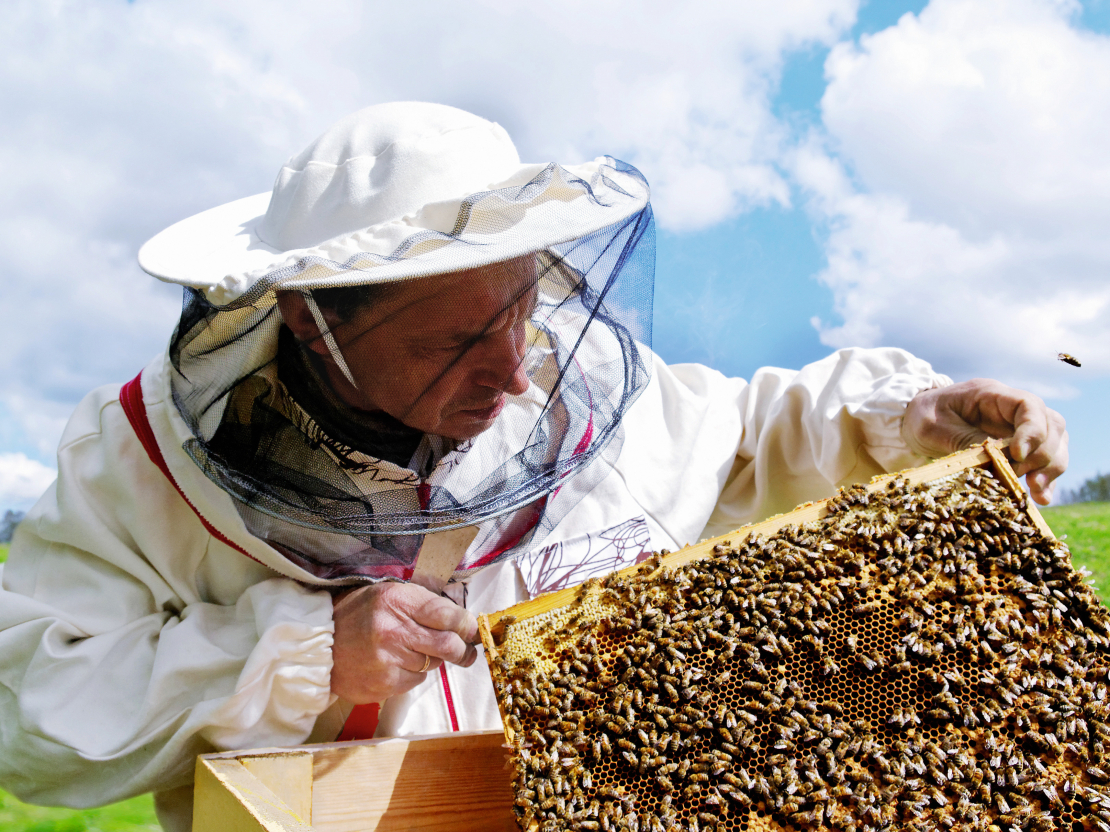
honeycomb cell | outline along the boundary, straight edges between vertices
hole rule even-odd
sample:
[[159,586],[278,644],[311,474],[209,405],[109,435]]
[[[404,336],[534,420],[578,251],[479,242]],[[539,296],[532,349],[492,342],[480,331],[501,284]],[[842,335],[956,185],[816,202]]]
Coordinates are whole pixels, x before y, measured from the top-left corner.
[[1021,503],[984,470],[973,469],[915,488],[897,479],[877,493],[854,487],[839,493],[824,520],[719,548],[713,558],[673,568],[651,560],[633,574],[586,582],[571,605],[506,625],[491,668],[512,749],[517,814],[524,829],[693,830],[885,829],[894,828],[1101,829],[1110,824],[1110,723],[1108,615],[1071,566],[1066,548],[1036,531]]

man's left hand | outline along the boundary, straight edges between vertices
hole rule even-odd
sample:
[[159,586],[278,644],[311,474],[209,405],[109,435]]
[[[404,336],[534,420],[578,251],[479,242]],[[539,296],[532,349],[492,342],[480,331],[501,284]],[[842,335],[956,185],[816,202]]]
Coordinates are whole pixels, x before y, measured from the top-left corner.
[[1068,437],[1064,418],[1037,396],[990,379],[975,379],[970,381],[920,392],[910,403],[903,419],[902,436],[912,451],[928,457],[939,457],[990,438],[1011,439],[1009,450],[1017,476],[1025,476],[1031,496],[1037,502],[1045,506],[1051,501],[1055,479],[1066,470],[1068,459]]

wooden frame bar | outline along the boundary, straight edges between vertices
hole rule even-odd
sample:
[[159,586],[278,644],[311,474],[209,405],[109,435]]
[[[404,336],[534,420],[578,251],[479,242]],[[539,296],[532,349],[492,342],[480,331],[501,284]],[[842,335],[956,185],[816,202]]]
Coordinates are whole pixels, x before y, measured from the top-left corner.
[[519,829],[511,808],[513,799],[505,761],[504,735],[499,731],[304,746],[296,749],[267,749],[200,756],[196,768],[193,832],[400,832],[410,830],[461,832],[478,829],[494,832],[515,832]]
[[[972,467],[987,467],[1018,498],[1026,497],[1025,492],[1003,453],[1006,443],[998,440],[990,441],[936,460],[918,468],[876,477],[867,485],[870,491],[880,490],[894,477],[904,477],[913,485],[930,482]],[[827,513],[827,499],[800,506],[789,513],[782,514],[668,554],[662,560],[662,566],[673,567],[711,556],[714,546],[723,543],[737,544],[752,535],[770,535],[789,524],[803,524],[822,519]],[[497,613],[479,616],[479,629],[488,657],[496,657],[499,652],[490,631],[503,616],[513,616],[520,621],[565,606],[574,600],[578,592],[577,587],[570,587],[539,596]],[[1055,537],[1031,500],[1026,508],[1035,527],[1049,538]],[[633,574],[639,566],[629,566],[617,574]]]

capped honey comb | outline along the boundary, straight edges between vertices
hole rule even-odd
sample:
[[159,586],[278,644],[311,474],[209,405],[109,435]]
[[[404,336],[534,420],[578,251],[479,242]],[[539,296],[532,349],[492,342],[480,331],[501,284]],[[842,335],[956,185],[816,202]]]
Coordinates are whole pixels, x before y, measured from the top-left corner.
[[989,445],[903,476],[848,489],[829,500],[702,547],[670,555],[479,621],[511,751],[518,819],[525,830],[860,830],[1110,830],[1110,702],[1108,696],[1110,618],[1024,495],[1001,455]]

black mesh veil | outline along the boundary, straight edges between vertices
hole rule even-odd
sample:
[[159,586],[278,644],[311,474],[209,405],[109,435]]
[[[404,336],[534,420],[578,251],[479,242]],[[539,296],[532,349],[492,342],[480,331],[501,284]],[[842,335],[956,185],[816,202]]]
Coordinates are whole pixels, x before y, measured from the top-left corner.
[[[264,274],[244,293],[223,305],[201,290],[189,288],[170,352],[174,401],[193,434],[184,449],[212,481],[231,494],[248,528],[306,569],[324,578],[408,578],[426,533],[478,524],[481,530],[460,570],[464,573],[513,556],[542,539],[605,474],[621,447],[622,418],[649,380],[655,234],[649,205],[581,235],[539,247],[512,238],[519,213],[554,176],[575,192],[574,211],[584,204],[603,218],[608,193],[621,192],[620,181],[646,184],[636,169],[607,157],[599,177],[587,182],[552,164],[523,186],[475,194],[463,201],[451,233],[420,229],[387,255],[360,253],[342,262],[309,256]],[[410,258],[435,255],[423,275],[382,282],[380,272]],[[490,262],[475,267],[475,248],[490,250]],[[308,309],[326,325],[307,328]],[[302,309],[297,325],[288,308]]]

